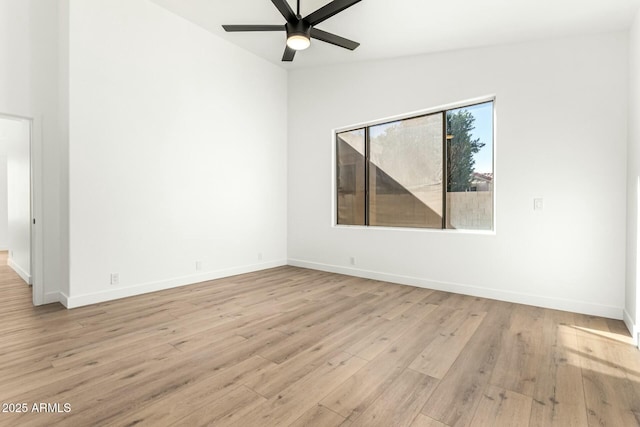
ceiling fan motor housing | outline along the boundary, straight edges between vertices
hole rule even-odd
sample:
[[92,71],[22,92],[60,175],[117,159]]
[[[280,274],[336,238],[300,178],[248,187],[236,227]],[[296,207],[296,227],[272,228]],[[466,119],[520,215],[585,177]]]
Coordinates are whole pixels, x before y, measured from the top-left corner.
[[312,36],[310,35],[311,31],[311,25],[307,23],[304,20],[300,19],[293,23],[289,22],[286,23],[286,28],[287,38],[296,35],[305,36],[308,40]]

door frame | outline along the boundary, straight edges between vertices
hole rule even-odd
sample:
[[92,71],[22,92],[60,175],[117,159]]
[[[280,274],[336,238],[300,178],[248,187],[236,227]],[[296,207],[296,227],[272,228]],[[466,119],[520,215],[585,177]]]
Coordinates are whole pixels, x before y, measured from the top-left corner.
[[30,184],[30,271],[32,290],[32,301],[35,306],[55,302],[59,299],[57,294],[49,296],[45,293],[43,269],[44,262],[43,249],[43,231],[42,174],[42,126],[42,117],[38,118],[0,112],[0,119],[19,120],[28,122],[29,128],[29,142]]
[[636,177],[636,189],[635,187],[636,196],[635,203],[636,201],[635,212],[636,217],[635,244],[635,250],[636,259],[632,261],[635,262],[635,294],[636,298],[635,305],[635,319],[630,319],[633,323],[634,331],[632,331],[636,336],[632,337],[640,350],[640,273],[638,270],[640,263],[640,175]]

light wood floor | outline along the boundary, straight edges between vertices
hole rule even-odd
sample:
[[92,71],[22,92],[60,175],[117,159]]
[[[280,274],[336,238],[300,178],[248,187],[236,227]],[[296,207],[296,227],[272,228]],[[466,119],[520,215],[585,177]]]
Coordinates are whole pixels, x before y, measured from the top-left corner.
[[111,425],[319,426],[573,426],[631,426],[640,424],[640,353],[632,345],[622,322],[290,267],[284,267],[68,311],[57,305],[32,308],[30,290],[0,259],[0,403],[28,403],[70,403],[71,413],[0,414],[0,425],[60,425],[83,426]]

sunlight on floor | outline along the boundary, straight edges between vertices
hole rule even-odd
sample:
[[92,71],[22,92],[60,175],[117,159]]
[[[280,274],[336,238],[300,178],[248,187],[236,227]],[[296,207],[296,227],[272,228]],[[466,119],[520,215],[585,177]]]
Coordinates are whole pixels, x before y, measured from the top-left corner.
[[640,357],[631,337],[627,334],[620,333],[574,325],[559,325],[557,338],[558,352],[562,357],[561,361],[582,370],[583,374],[591,372],[598,376],[606,376],[610,382],[628,381],[636,385],[640,382]]
[[576,326],[572,326],[575,330],[600,337],[616,341],[624,344],[628,344],[633,346],[633,338],[627,334],[627,335],[606,331],[603,331],[584,327]]

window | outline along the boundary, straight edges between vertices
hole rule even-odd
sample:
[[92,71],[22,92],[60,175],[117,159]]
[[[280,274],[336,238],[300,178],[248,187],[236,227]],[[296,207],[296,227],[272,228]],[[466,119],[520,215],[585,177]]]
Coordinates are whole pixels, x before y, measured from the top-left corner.
[[491,230],[493,226],[493,101],[336,133],[337,223],[343,225]]
[[338,134],[336,139],[337,168],[338,220],[338,224],[365,225],[365,129],[360,129]]

